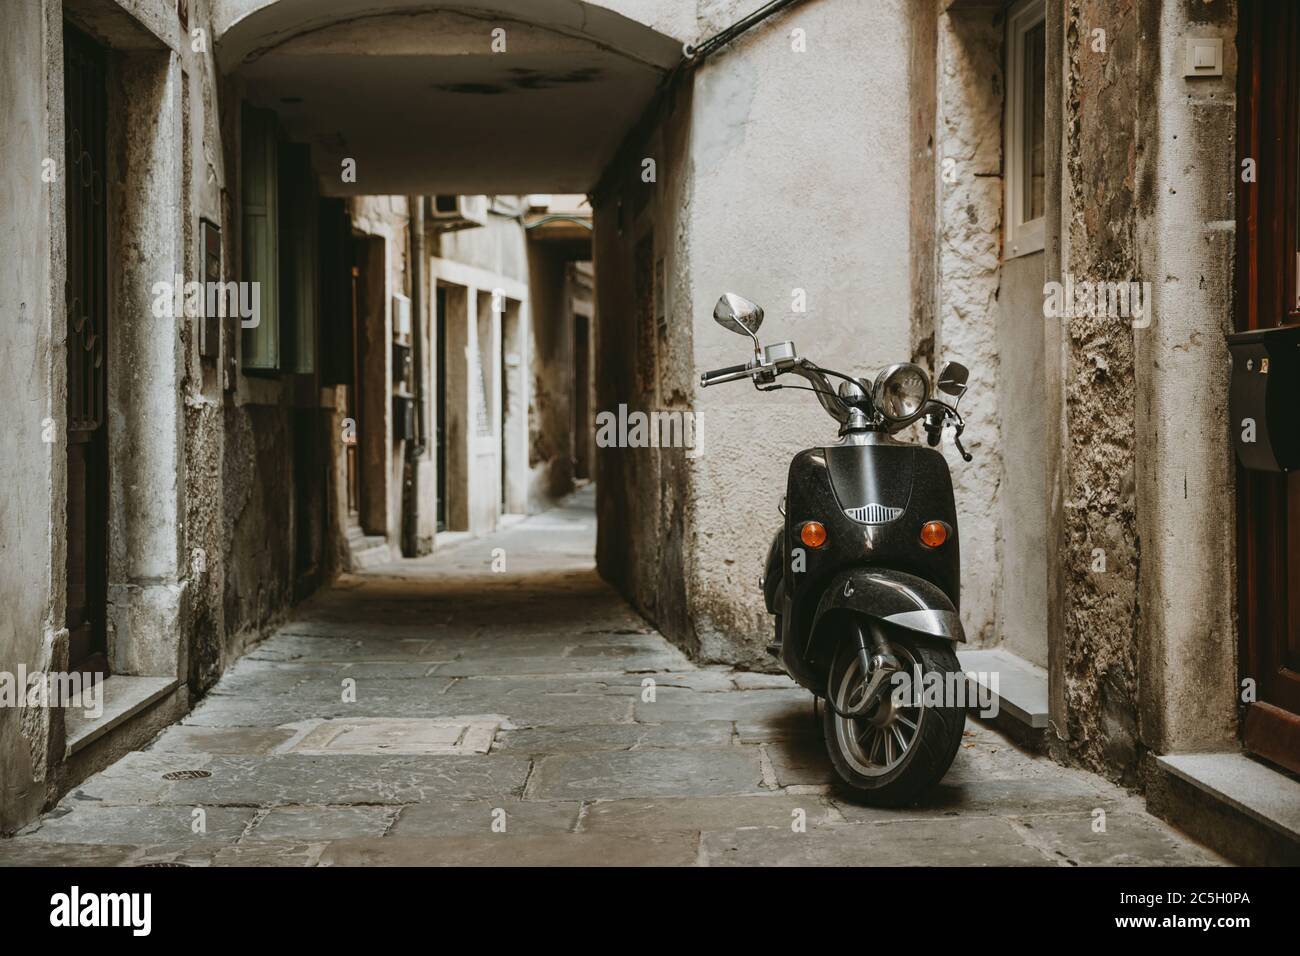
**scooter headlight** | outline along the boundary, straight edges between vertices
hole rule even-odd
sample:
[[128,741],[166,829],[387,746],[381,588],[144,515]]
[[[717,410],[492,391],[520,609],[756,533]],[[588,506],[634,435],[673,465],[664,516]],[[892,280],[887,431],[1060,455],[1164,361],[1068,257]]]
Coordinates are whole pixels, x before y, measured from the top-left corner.
[[875,407],[893,425],[905,425],[916,419],[921,413],[929,396],[929,380],[924,370],[915,364],[903,363],[891,366],[880,373],[874,383],[872,396]]

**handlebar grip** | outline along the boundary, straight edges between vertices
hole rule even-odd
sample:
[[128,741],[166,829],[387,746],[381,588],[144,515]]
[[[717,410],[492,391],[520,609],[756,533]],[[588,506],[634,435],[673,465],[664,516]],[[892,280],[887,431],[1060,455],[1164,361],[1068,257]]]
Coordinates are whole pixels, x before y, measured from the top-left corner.
[[750,374],[751,368],[749,363],[704,372],[701,376],[701,387],[707,387],[729,381],[737,380],[746,377]]

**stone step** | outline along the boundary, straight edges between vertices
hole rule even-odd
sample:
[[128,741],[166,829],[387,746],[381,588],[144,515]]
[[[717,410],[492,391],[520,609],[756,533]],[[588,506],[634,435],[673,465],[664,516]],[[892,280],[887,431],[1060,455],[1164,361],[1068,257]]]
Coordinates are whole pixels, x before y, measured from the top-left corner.
[[[1034,750],[1042,750],[1049,720],[1048,707],[1048,680],[1046,670],[1002,648],[957,651],[959,662],[973,684],[985,684],[996,698],[997,714],[990,721],[1024,746]],[[998,685],[992,687],[994,674]]]
[[362,571],[391,562],[392,558],[391,550],[384,536],[363,536],[358,539],[348,538],[349,552],[349,571]]
[[1294,775],[1241,752],[1206,752],[1160,755],[1154,757],[1156,771],[1147,790],[1148,809],[1234,861],[1248,865],[1287,866],[1300,865],[1300,782]]

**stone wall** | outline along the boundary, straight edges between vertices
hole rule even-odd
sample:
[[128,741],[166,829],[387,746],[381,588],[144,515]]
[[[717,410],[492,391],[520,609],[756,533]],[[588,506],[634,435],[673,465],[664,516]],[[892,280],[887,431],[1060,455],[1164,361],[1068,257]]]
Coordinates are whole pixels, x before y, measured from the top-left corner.
[[[1180,6],[1082,0],[1068,4],[1059,23],[1061,48],[1059,273],[1087,279],[1151,281],[1154,294],[1149,327],[1120,318],[1078,316],[1063,324],[1050,381],[1059,383],[1060,421],[1056,492],[1062,505],[1048,553],[1060,553],[1059,596],[1052,604],[1052,627],[1061,638],[1052,666],[1059,752],[1124,781],[1138,781],[1144,753],[1233,746],[1235,730],[1234,551],[1232,461],[1226,430],[1227,356],[1223,338],[1232,316],[1234,58],[1235,10],[1229,5],[1199,2]],[[1226,67],[1222,78],[1184,79],[1184,36],[1223,35]],[[1106,51],[1100,54],[1091,43],[1096,29],[1106,30]]]
[[[723,291],[735,291],[765,306],[764,341],[793,340],[804,355],[862,375],[913,355],[909,252],[909,110],[907,101],[909,17],[899,4],[858,4],[834,1],[802,5],[760,25],[703,64],[630,142],[608,174],[596,209],[601,391],[597,409],[683,407],[698,415],[705,437],[701,455],[643,449],[603,450],[599,478],[602,569],[677,642],[704,660],[770,667],[763,649],[771,630],[756,583],[773,532],[789,459],[800,449],[836,439],[836,426],[808,395],[761,395],[742,382],[699,392],[697,372],[746,360],[747,344],[711,322],[712,305]],[[658,320],[631,296],[637,280],[638,244],[651,237],[640,258],[656,291],[667,290],[666,331],[639,338],[638,322]],[[750,7],[736,3],[701,6],[700,36],[733,21]],[[654,349],[653,362],[628,355],[630,342]],[[655,159],[656,182],[642,182],[645,159]],[[902,37],[898,43],[863,44],[862,37]]]
[[[64,261],[63,181],[43,181],[43,161],[49,156],[59,169],[64,162],[62,112],[57,106],[62,94],[61,17],[38,4],[24,3],[6,10],[0,33],[0,86],[7,100],[0,114],[0,204],[5,210],[6,227],[0,231],[0,353],[7,373],[0,376],[0,399],[9,412],[0,417],[0,472],[4,490],[0,509],[0,671],[60,667],[54,655],[66,642],[63,617],[64,575],[54,572],[66,560],[62,535],[65,489],[65,443],[61,431],[66,384],[62,345],[66,330],[61,278]],[[0,833],[6,833],[33,816],[43,803],[49,765],[47,712],[3,706],[0,710]]]

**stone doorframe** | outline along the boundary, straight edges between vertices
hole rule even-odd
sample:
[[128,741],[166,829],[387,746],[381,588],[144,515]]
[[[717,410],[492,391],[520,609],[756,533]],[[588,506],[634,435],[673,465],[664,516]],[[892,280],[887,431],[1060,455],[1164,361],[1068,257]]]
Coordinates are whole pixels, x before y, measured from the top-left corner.
[[[158,284],[195,279],[197,223],[187,224],[190,150],[186,117],[186,79],[174,19],[152,17],[152,7],[140,11],[138,19],[119,5],[98,0],[64,0],[62,14],[107,49],[107,152],[108,324],[111,331],[107,360],[108,475],[107,652],[111,676],[105,692],[117,719],[75,720],[62,709],[49,710],[49,757],[52,765],[78,754],[75,764],[60,769],[63,788],[92,771],[107,749],[90,745],[117,722],[168,696],[170,710],[185,707],[187,588],[193,562],[185,540],[184,409],[185,327],[185,315],[155,315]],[[52,414],[59,427],[53,466],[51,599],[53,644],[47,667],[58,670],[67,660],[65,555],[67,547],[66,478],[66,377],[64,329],[58,328],[52,378]],[[51,228],[58,236],[49,277],[53,315],[65,313],[64,194],[61,187],[51,190]],[[49,110],[60,132],[64,124],[61,45],[49,68]],[[60,171],[71,168],[62,137],[54,132],[52,155]]]
[[352,241],[356,250],[365,250],[357,259],[359,292],[358,301],[363,314],[358,316],[360,359],[360,380],[349,386],[358,390],[360,410],[357,436],[357,467],[361,470],[358,509],[360,522],[366,534],[386,537],[390,545],[397,545],[400,510],[399,484],[393,474],[392,395],[392,320],[390,302],[394,290],[390,277],[395,238],[385,225],[358,216],[353,222]]

